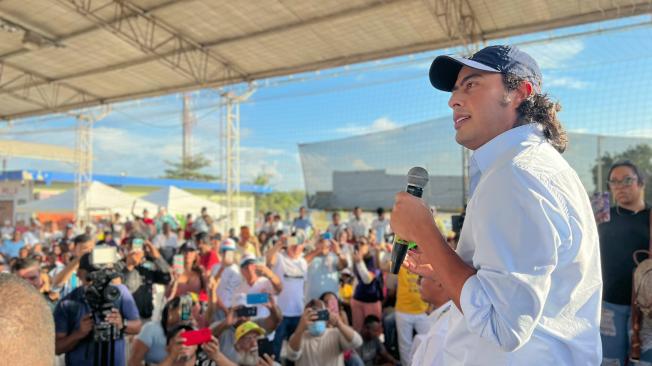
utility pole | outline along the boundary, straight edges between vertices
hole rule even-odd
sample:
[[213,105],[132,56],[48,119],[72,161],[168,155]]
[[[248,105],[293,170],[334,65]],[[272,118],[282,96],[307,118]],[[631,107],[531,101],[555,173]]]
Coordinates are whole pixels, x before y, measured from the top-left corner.
[[196,123],[196,119],[191,109],[191,95],[186,92],[183,96],[182,128],[183,129],[182,146],[182,159],[181,159],[183,170],[184,172],[186,170],[188,164],[192,158],[192,129]]
[[220,96],[222,100],[222,107],[220,125],[221,155],[221,178],[226,182],[226,210],[227,220],[224,221],[223,232],[227,232],[229,227],[237,223],[237,204],[239,199],[240,187],[240,103],[247,100],[255,92],[255,88],[250,85],[247,91],[238,96],[234,91],[221,92]]

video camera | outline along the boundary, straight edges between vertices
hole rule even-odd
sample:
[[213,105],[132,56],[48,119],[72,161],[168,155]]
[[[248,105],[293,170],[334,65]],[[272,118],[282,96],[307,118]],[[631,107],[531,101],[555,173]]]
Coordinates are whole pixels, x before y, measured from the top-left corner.
[[91,310],[95,324],[93,332],[93,337],[96,342],[108,342],[112,340],[118,339],[120,335],[115,326],[105,321],[105,318],[115,306],[115,302],[119,299],[121,295],[119,289],[115,286],[111,285],[111,281],[120,275],[112,269],[118,259],[116,247],[100,245],[94,248],[90,256],[90,263],[94,270],[88,273],[87,278],[90,284],[86,290],[85,298]]

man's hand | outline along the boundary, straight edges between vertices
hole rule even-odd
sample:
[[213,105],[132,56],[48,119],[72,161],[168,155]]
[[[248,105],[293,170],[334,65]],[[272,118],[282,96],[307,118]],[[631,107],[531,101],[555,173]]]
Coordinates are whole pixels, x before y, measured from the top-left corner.
[[264,354],[263,357],[259,358],[259,360],[256,366],[274,366],[274,357],[273,355],[271,356],[267,354]]
[[186,347],[182,344],[185,342],[185,338],[181,336],[182,330],[180,330],[169,343],[167,347],[168,353],[172,360],[176,360],[182,353]]
[[303,313],[300,320],[298,327],[299,327],[304,330],[317,319],[317,312],[311,308],[306,308]]
[[411,241],[419,243],[423,238],[432,235],[433,232],[438,232],[436,225],[429,208],[422,199],[413,196],[406,192],[401,192],[395,195],[395,202],[392,211],[390,224],[394,233],[404,240],[409,242]]
[[107,315],[105,319],[107,322],[116,326],[118,330],[122,330],[123,326],[123,324],[122,317],[118,309],[113,308],[109,314]]
[[275,299],[273,294],[268,291],[264,292],[268,294],[268,302],[265,304],[263,305],[266,307],[271,311],[269,312],[273,312],[276,305]]
[[407,256],[404,262],[403,261],[403,266],[409,271],[420,276],[428,278],[435,278],[435,273],[431,265],[426,261],[424,256],[421,250],[418,247],[417,249],[409,251]]
[[84,338],[93,330],[94,324],[91,313],[87,313],[81,318],[79,326],[77,333],[80,339]]
[[235,313],[238,307],[232,307],[228,309],[228,310],[224,321],[225,325],[229,327],[233,326],[236,322],[237,318]]
[[270,278],[274,276],[273,272],[266,265],[262,264],[255,264],[255,267],[258,272],[263,276]]
[[338,256],[342,255],[341,254],[341,248],[340,243],[335,240],[330,239],[331,245],[331,251]]
[[161,255],[158,249],[154,246],[152,242],[148,240],[147,240],[144,242],[145,248],[153,259],[157,259],[161,257]]
[[214,337],[212,337],[211,341],[210,341],[202,346],[202,348],[208,357],[215,362],[219,362],[219,357],[221,353],[218,339]]

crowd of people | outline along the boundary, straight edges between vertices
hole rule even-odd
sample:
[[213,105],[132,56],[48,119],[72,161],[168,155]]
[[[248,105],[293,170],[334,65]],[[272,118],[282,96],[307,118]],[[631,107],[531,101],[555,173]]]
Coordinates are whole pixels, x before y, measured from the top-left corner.
[[[0,272],[10,272],[27,281],[41,293],[53,315],[55,327],[55,349],[60,365],[92,365],[105,345],[97,339],[98,329],[108,324],[114,331],[113,361],[115,365],[268,365],[285,364],[308,365],[410,365],[415,333],[425,335],[429,330],[428,313],[449,305],[438,297],[436,283],[419,285],[419,276],[402,269],[397,277],[389,274],[392,233],[385,211],[379,207],[373,220],[364,217],[362,210],[356,207],[344,222],[339,212],[333,212],[328,227],[316,228],[306,210],[301,206],[295,219],[283,221],[277,213],[261,213],[254,227],[245,226],[222,235],[206,209],[195,217],[189,215],[181,222],[161,208],[152,218],[147,211],[128,220],[116,214],[109,219],[97,219],[80,230],[71,223],[59,230],[56,222],[41,223],[33,218],[28,224],[5,222],[1,229]],[[98,310],[88,293],[98,289],[97,273],[116,273],[110,284],[120,292],[108,310]],[[183,332],[209,328],[213,339],[200,345],[184,345]],[[107,267],[94,263],[94,249],[114,248],[116,262]]]

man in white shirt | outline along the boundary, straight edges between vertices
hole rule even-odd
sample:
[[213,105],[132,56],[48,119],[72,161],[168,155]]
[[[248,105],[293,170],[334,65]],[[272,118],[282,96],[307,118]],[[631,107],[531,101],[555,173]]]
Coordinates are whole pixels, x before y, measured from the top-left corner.
[[386,219],[384,210],[381,206],[376,210],[378,217],[372,221],[371,228],[375,235],[376,239],[376,243],[380,244],[385,242],[385,237],[392,232],[389,225],[389,220]]
[[332,239],[337,239],[339,236],[340,232],[346,228],[346,225],[340,221],[340,215],[337,211],[332,214],[332,223],[328,225],[327,232],[330,233]]
[[[267,264],[281,280],[283,287],[277,298],[277,302],[283,314],[283,318],[275,333],[274,340],[274,350],[276,359],[280,359],[280,353],[283,341],[287,339],[293,334],[297,327],[303,313],[304,301],[304,289],[308,265],[303,253],[304,246],[302,237],[298,236],[283,237],[271,248],[267,251]],[[281,252],[284,247],[285,251]]]
[[232,239],[228,238],[223,240],[220,247],[221,263],[213,266],[211,274],[211,281],[217,281],[216,291],[218,307],[220,311],[216,312],[215,317],[212,321],[218,321],[224,319],[228,310],[233,304],[232,300],[235,293],[242,283],[242,278],[238,266],[235,262],[235,256],[236,244]]
[[432,305],[434,309],[429,315],[425,322],[429,327],[429,331],[425,334],[419,334],[414,337],[410,353],[412,357],[411,365],[430,366],[443,365],[443,346],[448,328],[448,316],[452,303],[449,299],[440,282],[434,277],[421,277],[419,283],[420,287],[419,289],[422,300]]
[[[234,303],[247,294],[265,293],[278,294],[283,288],[281,281],[277,275],[273,271],[263,264],[257,262],[256,258],[252,254],[247,254],[240,260],[240,270],[243,280],[238,288],[235,292],[231,302]],[[257,305],[257,314],[255,318],[264,318],[269,315],[269,311],[264,305]]]
[[362,212],[361,208],[356,206],[353,211],[353,217],[350,218],[348,226],[351,228],[353,236],[356,241],[363,237],[367,236],[367,226],[362,217]]
[[470,164],[470,200],[456,253],[449,247],[439,231],[425,202],[406,193],[397,194],[391,220],[393,231],[402,238],[419,244],[419,251],[410,255],[407,268],[418,273],[433,271],[456,306],[451,308],[449,329],[444,346],[444,364],[448,366],[465,365],[525,365],[529,364],[562,366],[596,365],[601,363],[601,345],[599,333],[600,303],[602,286],[598,235],[588,196],[576,173],[560,155],[566,147],[566,135],[556,117],[559,106],[541,92],[541,76],[537,63],[528,55],[512,46],[489,46],[468,58],[437,56],[430,69],[430,81],[437,89],[452,92],[448,105],[452,108],[457,142],[474,151]]

